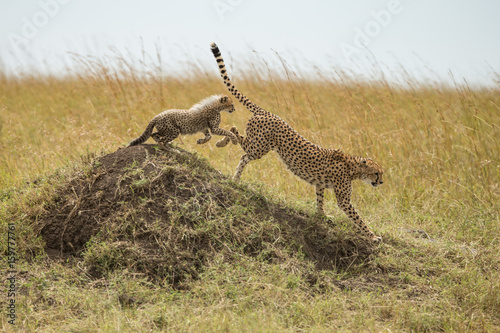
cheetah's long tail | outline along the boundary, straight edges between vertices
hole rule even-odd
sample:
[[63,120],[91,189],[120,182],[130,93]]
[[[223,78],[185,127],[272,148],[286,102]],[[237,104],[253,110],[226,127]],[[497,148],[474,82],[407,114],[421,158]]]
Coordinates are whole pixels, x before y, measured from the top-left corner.
[[253,103],[253,102],[240,92],[239,92],[229,78],[226,71],[225,64],[218,47],[215,43],[211,43],[211,50],[219,66],[219,70],[222,78],[223,78],[225,84],[234,97],[236,97],[249,111],[253,112],[258,111],[262,109]]
[[129,143],[128,147],[136,145],[141,144],[151,137],[151,134],[155,125],[155,121],[153,119],[148,125],[145,130],[140,137],[137,138],[133,140]]

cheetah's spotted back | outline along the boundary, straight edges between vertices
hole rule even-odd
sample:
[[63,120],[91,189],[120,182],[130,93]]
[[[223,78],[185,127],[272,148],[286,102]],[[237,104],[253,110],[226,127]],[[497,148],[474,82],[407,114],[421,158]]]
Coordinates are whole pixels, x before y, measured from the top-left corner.
[[[181,134],[194,134],[198,132],[204,133],[205,137],[197,140],[197,144],[203,144],[207,142],[211,139],[211,133],[227,137],[236,144],[236,137],[232,132],[219,128],[220,120],[221,122],[220,112],[225,111],[231,113],[235,110],[232,100],[228,96],[220,95],[211,95],[187,110],[174,109],[165,111],[159,114],[152,119],[141,136],[131,141],[128,146],[140,144],[146,141],[149,137],[153,137],[155,141],[164,145],[170,142],[176,138]],[[228,142],[220,140],[217,144],[219,146]],[[158,132],[151,133],[155,127]]]

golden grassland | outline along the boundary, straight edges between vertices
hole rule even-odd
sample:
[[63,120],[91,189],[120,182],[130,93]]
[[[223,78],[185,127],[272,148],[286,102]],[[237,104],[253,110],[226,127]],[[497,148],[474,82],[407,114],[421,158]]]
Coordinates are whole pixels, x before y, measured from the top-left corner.
[[[113,297],[104,297],[95,285],[88,294],[78,286],[84,284],[76,271],[57,264],[49,265],[40,258],[33,267],[37,275],[28,284],[49,290],[64,299],[69,309],[80,301],[85,304],[81,313],[55,313],[47,307],[42,311],[26,304],[25,327],[56,331],[60,320],[68,331],[146,331],[158,328],[189,331],[205,330],[248,331],[410,330],[421,331],[497,331],[500,326],[499,250],[500,246],[500,88],[471,88],[467,84],[426,86],[410,83],[404,86],[391,86],[384,81],[360,82],[343,75],[318,72],[315,79],[303,79],[284,68],[287,75],[275,75],[265,67],[241,74],[230,75],[238,88],[260,106],[280,116],[306,138],[324,147],[339,148],[347,153],[374,158],[385,170],[384,186],[374,189],[359,182],[354,184],[354,204],[373,230],[390,242],[381,245],[380,262],[392,262],[400,271],[393,278],[426,286],[427,294],[392,292],[381,294],[361,288],[336,294],[309,295],[298,276],[253,262],[243,261],[236,266],[214,264],[207,271],[207,280],[194,282],[189,293],[158,287],[117,274],[109,277],[105,284],[109,294],[121,288],[149,299],[148,306],[123,310]],[[29,76],[18,78],[0,77],[0,195],[4,215],[11,198],[31,181],[75,164],[83,154],[113,152],[142,133],[149,120],[160,111],[171,108],[187,108],[207,96],[227,92],[216,72],[198,70],[187,78],[134,73],[126,63],[115,67],[81,58],[85,71],[64,78]],[[313,213],[315,208],[314,188],[289,173],[274,152],[257,161],[251,162],[244,171],[242,180],[264,188],[267,195]],[[216,136],[205,145],[196,145],[197,136],[183,136],[175,141],[178,146],[206,157],[212,165],[226,175],[233,174],[242,152],[241,148],[231,145],[221,149],[215,147]],[[242,105],[236,103],[236,113],[223,115],[221,127],[235,126],[242,131],[250,114]],[[336,206],[333,193],[328,191],[325,210],[329,215],[344,216]],[[257,271],[261,281],[237,280],[244,272]],[[416,231],[431,238],[418,239],[410,231]],[[353,270],[342,275],[356,275]]]
[[[454,232],[455,237],[475,240],[492,237],[483,225],[497,222],[500,170],[500,93],[494,89],[474,90],[465,85],[454,87],[392,87],[382,82],[362,83],[325,77],[317,81],[277,79],[270,74],[252,75],[234,78],[240,89],[259,105],[281,117],[308,139],[324,147],[337,148],[349,153],[373,158],[384,167],[386,180],[384,187],[376,190],[358,185],[354,194],[376,203],[380,212],[421,214],[421,224],[430,219],[437,232]],[[88,152],[113,151],[140,135],[151,118],[162,110],[170,108],[187,108],[208,95],[226,92],[218,77],[201,72],[190,79],[163,77],[144,78],[110,69],[103,64],[89,65],[87,75],[62,79],[47,77],[42,78],[2,79],[0,83],[1,98],[0,183],[3,189],[10,188],[61,166],[69,165],[79,156]],[[265,183],[280,196],[306,199],[309,206],[314,204],[314,189],[287,172],[274,153],[270,153],[261,160],[248,164],[243,178]],[[232,174],[243,152],[238,146],[217,149],[212,141],[205,145],[195,145],[196,137],[184,136],[176,140],[180,146],[203,155],[224,174]],[[230,115],[224,113],[221,126],[228,128],[234,125],[243,130],[250,113],[237,103],[237,111]],[[463,222],[444,226],[439,220],[456,218]],[[328,210],[335,210],[335,200],[330,192]],[[381,214],[379,223],[383,226],[384,218]]]

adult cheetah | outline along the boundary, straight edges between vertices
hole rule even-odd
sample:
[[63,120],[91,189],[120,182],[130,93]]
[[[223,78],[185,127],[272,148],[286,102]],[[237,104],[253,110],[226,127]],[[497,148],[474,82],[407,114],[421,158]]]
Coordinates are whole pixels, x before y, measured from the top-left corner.
[[[324,189],[333,188],[336,196],[338,205],[363,233],[372,240],[377,242],[381,241],[381,237],[376,236],[363,221],[351,204],[352,180],[360,179],[376,187],[382,184],[383,169],[372,159],[349,155],[337,149],[326,149],[308,141],[278,116],[263,109],[252,102],[247,97],[237,90],[228,77],[223,59],[217,45],[212,42],[211,49],[218,63],[221,76],[228,89],[247,109],[253,113],[246,126],[246,137],[241,136],[235,126],[231,129],[246,154],[242,156],[233,179],[238,180],[246,164],[253,160],[259,159],[271,150],[276,151],[289,170],[302,179],[308,182],[316,187],[317,203],[317,212],[323,216]],[[220,141],[219,147],[225,146],[229,141],[227,137]]]
[[[235,110],[233,102],[228,96],[220,95],[211,95],[187,110],[175,109],[163,111],[152,119],[141,136],[131,141],[128,146],[132,146],[140,144],[146,141],[149,137],[153,137],[155,141],[164,145],[170,142],[176,138],[181,134],[194,134],[198,132],[204,133],[205,137],[197,140],[197,144],[203,144],[207,142],[211,139],[211,133],[218,135],[225,136],[237,145],[237,139],[234,133],[218,127],[221,120],[220,112],[225,111],[231,113]],[[157,132],[151,133],[156,126]],[[228,144],[224,140],[224,146]],[[216,145],[220,144],[221,140]]]

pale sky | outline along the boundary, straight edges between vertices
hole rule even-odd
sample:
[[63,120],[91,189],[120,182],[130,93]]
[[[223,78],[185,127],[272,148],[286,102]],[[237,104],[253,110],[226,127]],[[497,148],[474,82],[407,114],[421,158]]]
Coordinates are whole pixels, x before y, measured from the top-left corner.
[[0,65],[9,75],[34,69],[60,74],[68,60],[70,52],[101,57],[110,53],[110,47],[119,51],[141,55],[143,46],[146,53],[156,56],[155,44],[160,46],[167,72],[177,63],[186,63],[186,57],[216,70],[209,48],[211,41],[216,41],[223,53],[235,58],[252,56],[254,50],[265,60],[276,60],[275,51],[292,64],[306,60],[324,69],[340,68],[357,73],[362,77],[375,70],[379,63],[391,75],[402,67],[416,77],[431,77],[449,83],[452,73],[456,81],[466,81],[480,85],[493,85],[500,80],[500,0],[343,0],[302,1],[242,0],[191,0],[181,1],[147,0],[0,0]]

